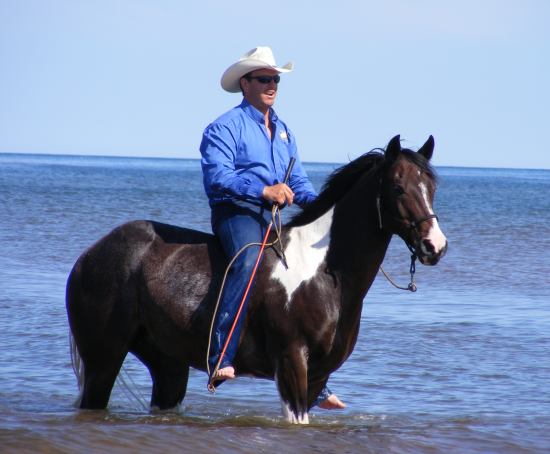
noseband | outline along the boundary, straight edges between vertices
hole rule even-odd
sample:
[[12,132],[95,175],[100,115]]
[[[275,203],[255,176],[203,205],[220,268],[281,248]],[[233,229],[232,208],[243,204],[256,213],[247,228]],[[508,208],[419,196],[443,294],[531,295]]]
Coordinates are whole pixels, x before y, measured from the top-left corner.
[[[435,219],[438,220],[438,216],[435,214],[430,214],[418,220],[408,222],[402,219],[393,218],[395,221],[405,225],[407,229],[412,230],[416,230],[418,233],[418,228],[422,223],[431,219]],[[381,210],[381,197],[380,192],[377,195],[376,202],[378,217],[379,225],[379,229],[382,230],[383,228]]]
[[[415,221],[408,223],[407,228],[411,230],[417,230],[417,232],[420,225],[420,224],[431,219],[435,219],[438,220],[438,216],[436,214],[432,214],[425,217]],[[396,220],[405,224],[406,224],[406,222],[401,220]]]

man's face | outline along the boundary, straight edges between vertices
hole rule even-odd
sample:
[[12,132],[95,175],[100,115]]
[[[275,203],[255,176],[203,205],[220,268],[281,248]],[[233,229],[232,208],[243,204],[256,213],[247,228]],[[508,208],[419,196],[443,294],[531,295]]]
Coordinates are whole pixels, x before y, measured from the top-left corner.
[[[255,78],[249,79],[244,78],[240,80],[244,96],[246,100],[260,111],[264,113],[274,104],[277,93],[278,85],[272,80],[268,83],[263,83]],[[272,69],[265,68],[253,71],[249,74],[251,77],[266,76],[273,76],[278,74],[278,72]]]

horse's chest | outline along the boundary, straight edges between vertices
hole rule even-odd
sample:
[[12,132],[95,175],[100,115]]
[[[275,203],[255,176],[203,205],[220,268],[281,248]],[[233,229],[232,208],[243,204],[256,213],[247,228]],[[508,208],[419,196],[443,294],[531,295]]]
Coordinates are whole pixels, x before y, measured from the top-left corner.
[[312,223],[304,226],[292,228],[289,233],[289,237],[285,252],[288,268],[281,262],[277,263],[271,274],[272,279],[279,282],[284,288],[286,292],[286,298],[287,304],[291,301],[294,294],[303,284],[316,278],[322,269],[321,265],[325,262],[330,243],[330,228],[332,221],[333,210],[331,209],[324,215]]

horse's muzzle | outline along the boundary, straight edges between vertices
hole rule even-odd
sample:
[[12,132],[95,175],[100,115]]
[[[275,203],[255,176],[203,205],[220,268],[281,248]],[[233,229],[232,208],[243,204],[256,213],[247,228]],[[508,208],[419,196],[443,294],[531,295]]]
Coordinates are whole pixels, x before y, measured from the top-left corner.
[[424,265],[432,266],[437,264],[442,257],[446,254],[448,245],[446,239],[442,247],[436,247],[430,240],[424,239],[420,241],[420,244],[416,249],[416,254],[420,262]]

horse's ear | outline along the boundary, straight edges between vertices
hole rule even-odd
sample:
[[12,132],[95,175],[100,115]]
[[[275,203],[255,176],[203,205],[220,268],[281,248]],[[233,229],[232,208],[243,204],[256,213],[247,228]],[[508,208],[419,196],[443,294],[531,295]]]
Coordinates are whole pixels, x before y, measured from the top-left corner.
[[391,139],[386,148],[385,155],[386,159],[392,161],[396,159],[398,155],[401,150],[400,139],[400,135],[396,135]]
[[430,160],[433,154],[434,148],[434,139],[432,135],[431,134],[425,143],[417,152],[424,156],[427,160]]

